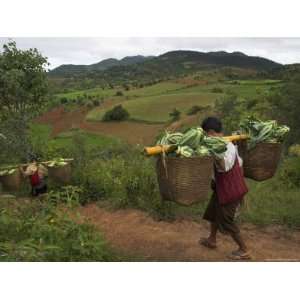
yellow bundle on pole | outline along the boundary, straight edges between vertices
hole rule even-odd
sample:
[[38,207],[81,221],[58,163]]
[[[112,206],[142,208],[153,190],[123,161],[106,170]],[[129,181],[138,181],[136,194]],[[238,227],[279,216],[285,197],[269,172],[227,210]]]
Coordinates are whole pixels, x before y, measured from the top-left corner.
[[165,153],[172,152],[169,150],[174,150],[174,147],[167,145],[156,145],[158,146],[149,147],[145,147],[144,150],[144,154],[151,156],[159,154],[165,152]]
[[222,138],[229,142],[244,140],[249,138],[249,136],[245,134],[243,134],[239,135],[225,136]]
[[[176,146],[172,145],[156,145],[158,146],[149,147],[145,147],[144,150],[144,154],[148,156],[151,156],[160,154],[164,152],[167,153],[174,151],[176,148]],[[240,134],[242,135],[238,135],[226,136],[222,138],[228,142],[232,142],[235,141],[244,140],[249,138],[249,136],[244,134]]]

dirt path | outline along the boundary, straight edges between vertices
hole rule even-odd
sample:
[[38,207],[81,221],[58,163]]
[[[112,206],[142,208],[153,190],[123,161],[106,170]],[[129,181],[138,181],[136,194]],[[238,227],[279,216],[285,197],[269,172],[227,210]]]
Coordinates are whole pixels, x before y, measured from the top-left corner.
[[[143,212],[136,210],[120,210],[112,212],[103,208],[99,208],[96,204],[91,204],[80,209],[82,214],[86,217],[104,233],[105,237],[115,249],[121,250],[127,254],[143,258],[150,261],[227,261],[226,255],[232,251],[234,246],[229,237],[225,236],[219,236],[218,245],[218,250],[211,250],[204,248],[198,244],[199,237],[203,237],[207,235],[208,227],[204,222],[199,223],[187,220],[179,220],[171,223],[160,221],[156,221]],[[266,228],[258,228],[252,225],[244,225],[242,229],[245,237],[252,250],[254,260],[259,261],[287,261],[292,260],[300,261],[300,232],[296,232],[288,231],[280,227],[271,226]]]

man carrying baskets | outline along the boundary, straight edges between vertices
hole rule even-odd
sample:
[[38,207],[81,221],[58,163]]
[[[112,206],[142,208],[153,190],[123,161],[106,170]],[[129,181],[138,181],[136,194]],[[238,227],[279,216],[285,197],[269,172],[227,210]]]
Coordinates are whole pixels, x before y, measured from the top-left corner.
[[[214,172],[212,183],[213,194],[204,214],[203,218],[211,223],[209,238],[201,238],[200,243],[204,246],[214,250],[217,246],[217,232],[219,231],[224,234],[229,234],[238,246],[237,250],[232,252],[229,257],[236,260],[251,259],[248,249],[240,233],[240,231],[235,221],[236,210],[240,205],[242,203],[243,197],[248,191],[244,178],[242,168],[242,159],[239,157],[237,149],[230,141],[227,145],[227,150],[222,159],[215,159]],[[223,136],[222,129],[222,125],[221,121],[213,117],[209,117],[202,122],[202,127],[209,136],[215,136],[219,137]]]
[[20,167],[20,171],[24,176],[29,178],[31,186],[31,195],[34,197],[47,193],[47,187],[46,178],[48,174],[48,169],[41,164],[38,164],[37,159],[33,157],[30,164],[27,167],[25,171],[22,167]]

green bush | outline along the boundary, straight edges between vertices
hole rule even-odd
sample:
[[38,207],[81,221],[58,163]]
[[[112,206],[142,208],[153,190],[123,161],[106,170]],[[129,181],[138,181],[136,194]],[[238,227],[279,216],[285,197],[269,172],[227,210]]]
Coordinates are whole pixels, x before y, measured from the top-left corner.
[[215,87],[211,89],[211,92],[214,93],[223,93],[224,92],[222,88],[219,87]]
[[86,104],[86,107],[90,109],[94,107],[93,102],[92,101],[88,101]]
[[115,95],[116,96],[123,96],[124,95],[122,91],[117,91]]
[[83,99],[80,97],[79,96],[76,100],[76,103],[80,106],[82,106],[84,103]]
[[123,84],[124,89],[127,91],[131,90],[130,89],[130,86],[126,84]]
[[288,165],[293,166],[293,161],[284,161],[274,177],[268,180],[261,182],[257,182],[250,180],[248,180],[249,193],[245,196],[246,204],[241,215],[241,221],[248,222],[259,225],[267,225],[274,224],[287,226],[291,228],[298,229],[300,228],[300,211],[299,188],[290,183],[290,180],[283,176]]
[[300,145],[298,144],[293,144],[295,145],[290,146],[288,150],[289,155],[294,156],[300,157]]
[[81,203],[81,199],[82,189],[76,186],[74,186],[68,185],[70,186],[65,186],[61,187],[57,190],[56,191],[52,190],[47,194],[47,201],[50,203],[55,204],[64,203],[68,206],[70,207],[77,206]]
[[100,105],[100,101],[96,99],[95,98],[92,102],[94,106],[99,106]]
[[0,229],[0,261],[109,261],[120,260],[116,255],[111,252],[101,235],[93,226],[85,222],[79,222],[69,216],[64,211],[60,211],[46,202],[42,203],[37,201],[32,202],[22,206],[18,203],[11,208],[1,200]]
[[61,99],[60,97],[60,103],[63,104],[67,104],[68,103],[68,99],[66,97],[62,97]]
[[180,111],[175,108],[174,108],[172,112],[169,113],[169,117],[170,116],[172,121],[176,121],[179,120],[181,113]]
[[287,158],[281,168],[280,173],[280,177],[281,179],[287,186],[292,187],[300,187],[300,157],[295,157],[291,158]]
[[170,207],[167,203],[161,201],[160,194],[158,188],[156,175],[154,161],[148,158],[143,157],[138,150],[128,146],[129,147],[116,147],[100,152],[95,153],[95,158],[91,158],[89,162],[76,173],[73,184],[81,187],[83,192],[81,197],[84,202],[93,201],[102,201],[115,208],[124,208],[128,207],[141,209],[147,211],[153,215],[166,218],[171,218],[172,214]]
[[129,118],[129,114],[127,110],[122,107],[124,106],[120,105],[117,105],[112,109],[106,112],[104,115],[102,120],[105,121],[121,121],[125,120]]
[[203,110],[203,107],[196,105],[193,106],[188,110],[187,115],[193,115],[198,113],[198,112]]

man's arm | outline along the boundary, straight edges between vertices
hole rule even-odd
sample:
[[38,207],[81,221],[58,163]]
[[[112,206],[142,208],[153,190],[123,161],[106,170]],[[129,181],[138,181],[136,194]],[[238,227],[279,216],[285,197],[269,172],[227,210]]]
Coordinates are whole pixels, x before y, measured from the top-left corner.
[[19,168],[24,177],[30,176],[34,173],[31,166],[28,166],[24,172],[24,168],[22,167]]
[[218,170],[219,168],[219,170],[224,172],[226,171],[225,164],[225,160],[222,158],[223,159],[215,158],[215,163]]

